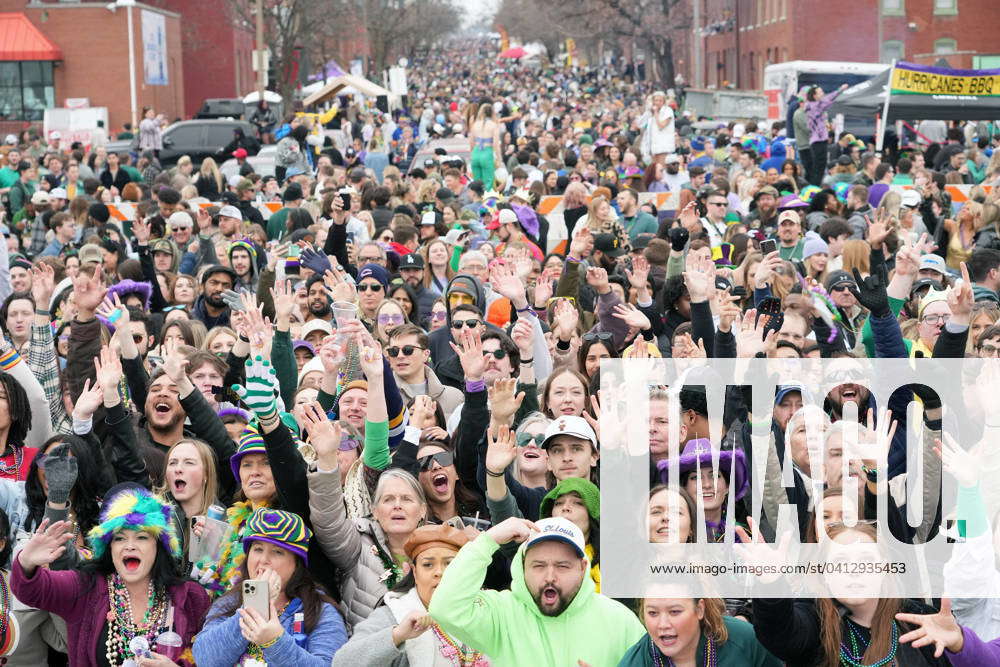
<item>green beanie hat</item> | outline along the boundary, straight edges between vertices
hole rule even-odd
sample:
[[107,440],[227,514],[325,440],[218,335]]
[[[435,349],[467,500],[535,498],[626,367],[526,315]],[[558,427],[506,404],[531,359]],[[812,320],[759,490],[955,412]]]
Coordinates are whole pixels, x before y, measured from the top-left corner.
[[600,492],[597,486],[585,479],[573,477],[563,480],[547,493],[541,502],[539,518],[547,518],[551,516],[552,508],[556,499],[568,493],[575,492],[580,496],[592,520],[600,520]]

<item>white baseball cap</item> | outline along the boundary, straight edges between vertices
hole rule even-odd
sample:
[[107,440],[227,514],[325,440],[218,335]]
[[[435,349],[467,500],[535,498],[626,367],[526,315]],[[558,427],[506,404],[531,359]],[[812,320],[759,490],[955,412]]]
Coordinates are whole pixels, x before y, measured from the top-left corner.
[[915,208],[919,207],[922,201],[922,197],[918,191],[912,189],[904,190],[901,196],[901,205],[906,208]]
[[500,224],[513,224],[519,222],[516,213],[511,209],[500,209],[498,219]]
[[922,256],[919,267],[919,270],[932,270],[940,273],[943,275],[947,274],[947,266],[944,259],[940,255],[934,254],[926,254]]
[[569,545],[574,548],[580,558],[586,557],[584,536],[580,528],[564,517],[551,517],[534,522],[540,529],[528,539],[525,546],[525,550],[529,549],[539,543],[546,541],[559,541]]
[[14,134],[8,134],[5,138],[4,143],[8,145],[15,145],[18,143],[17,138]]
[[237,219],[243,221],[243,216],[240,210],[234,206],[230,205],[227,205],[222,207],[219,211],[218,215],[221,217],[228,217]]
[[301,329],[299,336],[300,339],[304,340],[310,334],[317,331],[324,333],[326,335],[331,335],[333,332],[330,322],[320,319],[312,319],[305,323]]
[[598,448],[597,437],[592,428],[584,418],[577,416],[560,416],[550,423],[545,432],[545,437],[541,447],[546,450],[551,440],[557,436],[566,435],[575,437],[589,441],[596,450]]
[[68,197],[66,190],[63,188],[54,188],[49,192],[50,198],[67,199]]

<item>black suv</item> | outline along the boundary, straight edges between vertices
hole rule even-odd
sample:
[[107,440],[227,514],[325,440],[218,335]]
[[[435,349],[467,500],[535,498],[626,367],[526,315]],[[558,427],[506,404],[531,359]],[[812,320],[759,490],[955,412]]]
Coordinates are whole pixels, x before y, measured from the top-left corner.
[[[197,166],[205,157],[211,157],[220,163],[231,156],[219,154],[234,138],[234,129],[241,128],[245,135],[256,143],[255,130],[251,124],[243,120],[221,119],[214,120],[200,119],[202,120],[179,121],[166,128],[163,132],[163,148],[160,152],[160,163],[165,167],[174,165],[181,156],[188,155]],[[138,133],[135,139],[126,141],[109,142],[106,147],[108,152],[138,152]],[[256,154],[256,149],[249,154]]]

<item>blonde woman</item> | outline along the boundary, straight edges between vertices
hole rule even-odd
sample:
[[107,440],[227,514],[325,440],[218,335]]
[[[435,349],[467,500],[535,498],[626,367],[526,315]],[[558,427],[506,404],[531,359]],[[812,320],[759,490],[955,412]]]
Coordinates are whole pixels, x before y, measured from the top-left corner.
[[863,277],[870,275],[870,246],[866,241],[860,240],[849,240],[844,243],[842,254],[842,269],[853,275],[853,270],[856,268]]
[[943,223],[947,235],[946,252],[945,257],[948,267],[956,270],[960,270],[960,264],[969,260],[975,247],[976,236],[983,227],[984,213],[983,204],[969,199],[960,209],[955,220],[947,219]]
[[206,157],[202,163],[195,181],[195,183],[199,196],[204,197],[212,201],[218,200],[224,190],[224,183],[222,175],[214,159],[210,157]]
[[191,519],[205,516],[209,507],[218,502],[219,486],[215,452],[202,440],[185,438],[174,444],[167,452],[162,486],[156,489],[156,493],[167,499],[174,508],[173,517],[183,553],[187,554],[190,544]]
[[580,229],[587,228],[593,235],[604,234],[613,234],[618,240],[620,246],[627,252],[631,249],[628,237],[608,199],[603,196],[594,196],[589,203],[587,215],[583,218],[574,231],[574,236],[579,235]]

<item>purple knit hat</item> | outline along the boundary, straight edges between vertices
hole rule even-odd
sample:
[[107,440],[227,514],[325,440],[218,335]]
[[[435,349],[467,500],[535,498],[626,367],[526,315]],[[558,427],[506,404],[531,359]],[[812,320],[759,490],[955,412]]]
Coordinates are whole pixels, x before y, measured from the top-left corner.
[[[686,444],[680,456],[659,461],[657,465],[662,483],[668,483],[671,466],[677,465],[679,469],[679,476],[682,480],[685,474],[695,470],[700,467],[711,468],[714,448],[709,439],[702,438],[689,440]],[[749,491],[749,485],[745,455],[741,448],[719,450],[719,471],[729,475],[730,489],[735,491],[735,499],[739,500]]]

